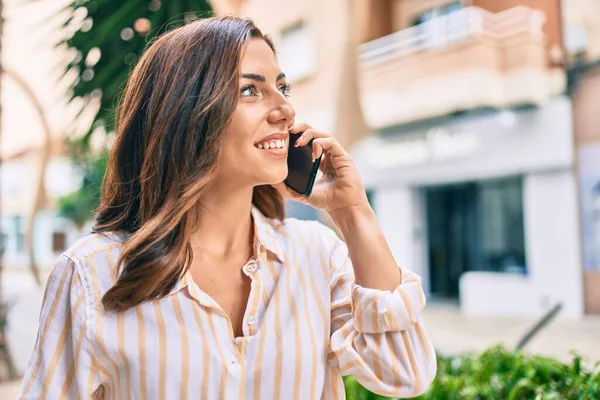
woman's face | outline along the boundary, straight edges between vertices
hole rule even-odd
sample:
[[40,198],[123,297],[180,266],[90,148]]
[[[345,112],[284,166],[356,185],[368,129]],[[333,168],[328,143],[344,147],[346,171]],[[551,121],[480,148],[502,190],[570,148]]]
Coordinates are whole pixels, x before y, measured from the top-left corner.
[[225,130],[219,162],[219,178],[239,186],[255,186],[282,182],[287,177],[287,152],[289,140],[288,130],[294,122],[295,112],[288,98],[289,84],[281,71],[274,53],[263,39],[250,39],[246,44],[240,66],[239,100],[230,123]]

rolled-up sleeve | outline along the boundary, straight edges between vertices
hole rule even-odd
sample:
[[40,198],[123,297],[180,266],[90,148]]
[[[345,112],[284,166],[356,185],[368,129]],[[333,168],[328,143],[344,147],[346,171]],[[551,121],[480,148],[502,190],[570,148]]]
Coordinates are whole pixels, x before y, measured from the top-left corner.
[[22,384],[19,399],[61,399],[90,398],[97,377],[94,372],[92,359],[86,334],[86,297],[83,285],[75,265],[68,257],[62,254],[53,267],[45,288],[39,319],[39,328],[35,345]]
[[335,237],[330,237],[332,251],[329,259],[331,278],[331,334],[328,360],[331,365],[339,369],[343,376],[352,375],[366,388],[377,394],[395,397],[415,397],[426,391],[435,376],[437,367],[434,349],[419,315],[425,305],[425,296],[422,290],[420,276],[402,267],[402,282],[392,291],[387,291],[365,288],[356,284],[354,272],[345,243],[331,233]]

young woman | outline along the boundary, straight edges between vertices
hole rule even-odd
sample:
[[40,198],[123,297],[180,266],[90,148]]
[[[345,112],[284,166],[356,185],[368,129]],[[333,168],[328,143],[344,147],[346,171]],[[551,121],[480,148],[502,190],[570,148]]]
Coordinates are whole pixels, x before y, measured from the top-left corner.
[[[118,124],[93,233],[79,240],[59,258],[49,277],[42,305],[38,338],[23,382],[21,399],[73,399],[94,396],[115,399],[344,399],[343,375],[352,375],[373,392],[391,396],[412,397],[425,391],[437,372],[434,350],[418,317],[426,302],[418,275],[397,266],[366,197],[364,187],[350,156],[331,135],[296,122],[294,110],[288,98],[289,86],[278,65],[273,44],[249,20],[230,17],[196,21],[161,36],[145,52],[129,77],[120,108]],[[313,155],[323,155],[322,176],[307,199],[294,195],[282,182],[286,177],[289,133],[304,132],[296,145],[303,146],[313,139]],[[284,196],[326,211],[338,227],[345,241],[321,223],[284,219]]]

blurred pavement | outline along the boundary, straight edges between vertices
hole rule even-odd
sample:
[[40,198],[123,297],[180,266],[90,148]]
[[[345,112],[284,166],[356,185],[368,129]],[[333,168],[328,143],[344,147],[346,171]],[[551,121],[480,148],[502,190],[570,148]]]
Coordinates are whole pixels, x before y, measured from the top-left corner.
[[0,385],[0,399],[5,400],[10,400],[17,399],[19,392],[20,385],[20,381],[14,381],[16,382],[12,382],[2,383]]
[[[458,306],[454,305],[434,303],[428,305],[424,315],[426,325],[437,350],[446,355],[471,351],[478,352],[499,343],[503,344],[509,349],[514,349],[516,345],[528,331],[537,321],[531,318],[499,317],[468,317],[460,313]],[[571,351],[574,350],[588,357],[590,365],[600,360],[600,316],[586,316],[578,320],[559,319],[552,321],[534,336],[532,340],[524,347],[526,352],[554,357],[564,362],[569,362],[572,358]]]

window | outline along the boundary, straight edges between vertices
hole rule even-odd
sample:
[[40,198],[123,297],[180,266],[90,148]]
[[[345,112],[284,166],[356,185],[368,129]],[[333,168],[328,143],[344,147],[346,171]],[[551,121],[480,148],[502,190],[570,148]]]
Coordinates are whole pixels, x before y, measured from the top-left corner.
[[52,249],[54,253],[61,253],[65,251],[66,249],[66,235],[64,232],[56,231],[58,232],[53,232],[52,237]]
[[463,39],[467,33],[466,28],[467,26],[466,15],[457,12],[463,8],[462,2],[456,1],[445,5],[431,9],[421,14],[414,18],[411,25],[414,26],[416,31],[415,36],[416,43],[424,50],[429,49],[433,49],[445,46],[449,42]]
[[417,16],[413,21],[412,25],[418,25],[429,21],[435,18],[451,14],[452,13],[461,10],[463,6],[461,1],[455,1],[440,7],[433,8]]
[[525,259],[523,211],[522,200],[522,184],[520,179],[514,178],[479,183],[479,197],[478,202],[481,239],[481,261],[480,269],[492,271],[519,272],[526,273]]
[[280,42],[278,47],[280,64],[289,81],[294,81],[306,77],[313,73],[316,65],[314,42],[309,30],[302,21],[284,30],[281,34]]

